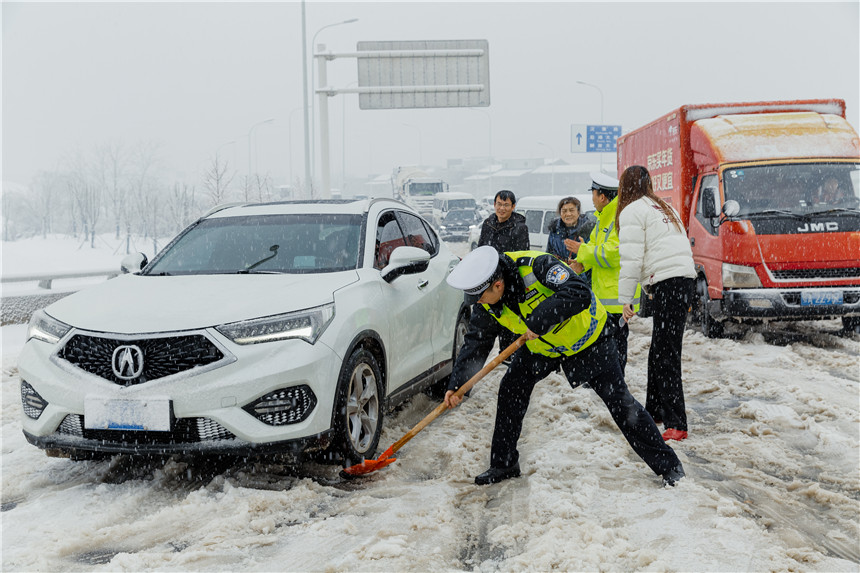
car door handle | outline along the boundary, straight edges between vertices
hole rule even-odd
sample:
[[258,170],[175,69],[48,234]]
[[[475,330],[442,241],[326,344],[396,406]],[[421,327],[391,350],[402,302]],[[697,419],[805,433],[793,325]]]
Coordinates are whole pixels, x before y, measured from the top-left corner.
[[418,286],[419,289],[423,289],[428,286],[429,282],[428,280],[424,279],[423,279],[419,281]]

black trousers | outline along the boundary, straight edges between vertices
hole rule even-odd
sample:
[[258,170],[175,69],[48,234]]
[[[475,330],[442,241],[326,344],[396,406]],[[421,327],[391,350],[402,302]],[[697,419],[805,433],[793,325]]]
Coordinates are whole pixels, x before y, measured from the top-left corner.
[[496,418],[491,450],[491,466],[499,468],[509,467],[520,460],[516,445],[521,433],[523,420],[529,404],[531,393],[536,383],[555,370],[559,362],[572,388],[587,383],[597,393],[609,410],[614,420],[632,448],[656,474],[662,475],[680,463],[675,453],[664,441],[654,421],[639,402],[630,394],[620,369],[615,342],[611,337],[606,336],[574,356],[555,359],[532,353],[524,346],[513,355],[511,365],[500,383]]
[[622,374],[625,373],[627,360],[628,339],[629,331],[629,324],[625,321],[621,321],[622,314],[608,313],[606,329],[611,325],[613,329],[612,336],[616,344]]
[[681,356],[686,317],[693,296],[694,282],[693,278],[675,277],[657,283],[651,288],[652,292],[653,323],[651,344],[648,357],[646,401],[646,409],[654,419],[663,421],[665,428],[672,428],[683,431],[688,430],[682,381]]

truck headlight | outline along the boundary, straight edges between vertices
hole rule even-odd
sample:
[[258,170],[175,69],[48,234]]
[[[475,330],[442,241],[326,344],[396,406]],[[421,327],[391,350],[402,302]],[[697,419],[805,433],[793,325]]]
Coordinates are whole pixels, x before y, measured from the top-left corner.
[[42,310],[38,310],[32,315],[28,324],[27,333],[27,341],[34,339],[40,340],[52,344],[56,344],[72,327],[57,320],[50,316]]
[[761,288],[762,284],[754,268],[753,267],[723,263],[722,266],[722,282],[724,288]]
[[304,340],[313,345],[330,323],[334,316],[334,303],[290,313],[231,323],[217,326],[216,330],[237,344],[246,345],[296,338]]

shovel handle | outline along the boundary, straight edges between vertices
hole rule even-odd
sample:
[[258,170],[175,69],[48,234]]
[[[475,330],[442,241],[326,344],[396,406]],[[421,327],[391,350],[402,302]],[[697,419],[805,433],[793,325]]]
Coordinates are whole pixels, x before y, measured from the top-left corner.
[[[454,396],[461,397],[472,388],[475,384],[523,345],[526,341],[526,337],[524,333],[473,376],[455,392]],[[392,453],[397,451],[436,418],[444,412],[447,408],[444,402],[439,405],[423,419],[419,422],[402,437],[389,448]]]

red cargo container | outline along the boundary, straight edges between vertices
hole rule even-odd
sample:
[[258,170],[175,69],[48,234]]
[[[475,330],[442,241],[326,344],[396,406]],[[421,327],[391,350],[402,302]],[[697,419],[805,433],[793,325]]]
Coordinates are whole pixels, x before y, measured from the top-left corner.
[[685,105],[618,139],[618,173],[631,165],[644,165],[650,172],[655,192],[678,209],[690,239],[697,270],[697,300],[692,315],[708,336],[721,336],[725,321],[752,321],[841,318],[846,328],[857,329],[860,322],[860,139],[846,119],[843,99]]

